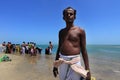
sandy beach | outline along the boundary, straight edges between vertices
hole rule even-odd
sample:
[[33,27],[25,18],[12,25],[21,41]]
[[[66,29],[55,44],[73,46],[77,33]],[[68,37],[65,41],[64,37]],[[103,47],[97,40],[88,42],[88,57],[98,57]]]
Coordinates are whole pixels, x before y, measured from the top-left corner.
[[[32,56],[32,57],[29,55],[21,55],[16,53],[14,54],[5,54],[8,55],[12,61],[4,62],[0,62],[0,80],[59,80],[58,77],[56,78],[55,79],[52,73],[52,70],[54,58],[54,55],[43,55],[45,54],[39,55],[39,54],[36,56]],[[110,65],[107,61],[107,63],[104,61],[102,62],[97,59],[93,58],[93,56],[90,56],[90,62],[91,66],[90,64],[91,72],[92,76],[96,77],[96,80],[119,80],[120,78],[120,74],[119,70],[120,68],[119,65],[120,66],[119,62],[118,64],[110,63]],[[4,55],[3,53],[0,53],[0,57]],[[117,70],[113,70],[114,67]],[[116,65],[118,66],[114,66],[115,65]]]
[[[58,80],[58,78],[54,78],[54,77],[52,73],[52,64],[53,60],[54,60],[52,56],[48,55],[44,55],[40,56],[42,55],[33,56],[31,57],[30,55],[26,55],[12,54],[6,54],[7,55],[11,58],[9,59],[12,59],[12,61],[5,62],[1,62],[0,65],[0,80]],[[0,56],[3,56],[4,54],[0,54]]]

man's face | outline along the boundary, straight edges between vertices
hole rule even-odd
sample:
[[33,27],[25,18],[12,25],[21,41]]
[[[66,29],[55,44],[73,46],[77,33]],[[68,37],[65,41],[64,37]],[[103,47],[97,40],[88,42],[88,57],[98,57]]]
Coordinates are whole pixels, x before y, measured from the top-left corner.
[[68,9],[65,14],[64,19],[66,22],[73,22],[75,18],[74,11],[75,10],[69,9]]

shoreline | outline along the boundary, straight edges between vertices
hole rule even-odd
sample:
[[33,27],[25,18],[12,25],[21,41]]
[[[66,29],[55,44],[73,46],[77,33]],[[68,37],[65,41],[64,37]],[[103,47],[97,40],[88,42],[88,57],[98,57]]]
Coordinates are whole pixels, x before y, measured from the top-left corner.
[[[39,54],[36,56],[31,56],[27,54],[25,55],[21,55],[17,53],[13,54],[5,54],[10,57],[11,60],[12,58],[12,61],[4,62],[0,62],[0,72],[1,70],[0,76],[0,80],[59,80],[57,76],[57,78],[54,77],[52,72],[53,64],[54,58],[55,60],[55,55],[53,54],[51,55]],[[120,64],[118,63],[102,60],[101,60],[98,58],[94,58],[94,56],[89,56],[90,66],[91,71],[91,75],[94,77],[96,77],[96,80],[119,80],[120,76]],[[3,54],[4,56],[4,53],[0,53],[0,58]],[[82,62],[83,64],[83,61]]]
[[[5,55],[9,56],[10,59],[12,59],[12,61],[4,62],[0,62],[0,80],[58,80],[58,78],[54,78],[53,74],[52,73],[52,67],[53,57],[48,55],[41,55],[33,56],[27,55],[11,54],[7,54]],[[0,57],[4,55],[3,53],[0,53]],[[50,77],[47,77],[48,76]]]

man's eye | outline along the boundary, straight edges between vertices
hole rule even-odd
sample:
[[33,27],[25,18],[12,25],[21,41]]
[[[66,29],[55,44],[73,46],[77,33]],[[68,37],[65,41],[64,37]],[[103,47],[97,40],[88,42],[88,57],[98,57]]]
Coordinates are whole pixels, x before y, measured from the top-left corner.
[[70,15],[73,15],[71,12]]

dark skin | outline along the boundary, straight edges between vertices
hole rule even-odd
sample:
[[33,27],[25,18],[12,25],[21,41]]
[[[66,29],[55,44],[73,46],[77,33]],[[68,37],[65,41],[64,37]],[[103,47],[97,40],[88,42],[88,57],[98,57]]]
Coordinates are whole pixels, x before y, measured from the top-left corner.
[[[76,26],[74,26],[74,21],[76,17],[75,13],[74,15],[74,10],[72,9],[67,9],[63,18],[65,20],[66,24],[66,28],[60,30],[59,33],[59,42],[57,52],[55,61],[56,60],[58,60],[60,56],[59,55],[60,52],[62,55],[70,56],[68,55],[76,55],[80,54],[81,51],[83,59],[84,60],[85,68],[85,69],[90,71],[89,64],[88,56],[86,48],[86,35],[84,30]],[[57,77],[58,71],[58,69],[54,67],[53,69],[53,73],[55,77]],[[88,72],[86,80],[90,80],[91,75],[90,72]]]

